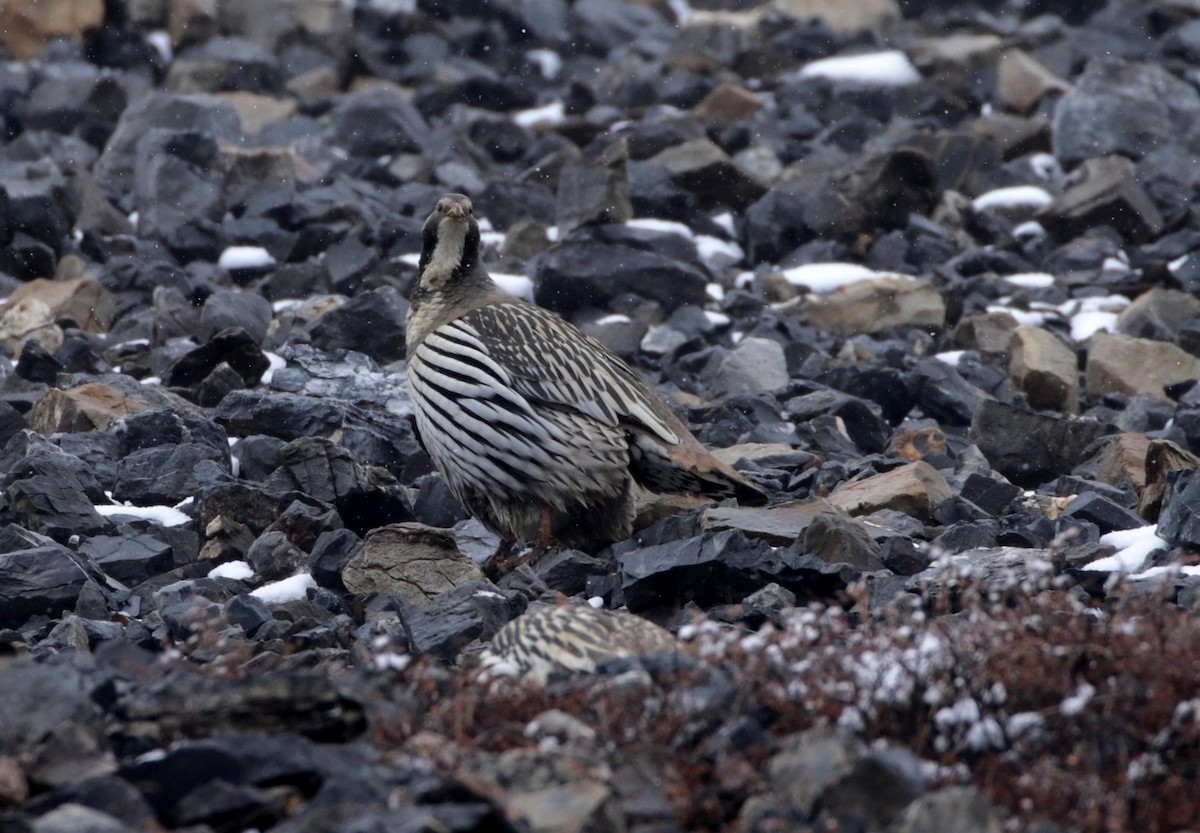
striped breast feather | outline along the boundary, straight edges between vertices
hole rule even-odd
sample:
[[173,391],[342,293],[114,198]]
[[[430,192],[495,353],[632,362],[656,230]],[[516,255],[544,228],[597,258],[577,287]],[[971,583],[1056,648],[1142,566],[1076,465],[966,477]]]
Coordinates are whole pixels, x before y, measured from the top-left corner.
[[485,348],[490,358],[504,367],[515,389],[531,400],[552,406],[576,410],[607,425],[632,424],[646,429],[667,443],[675,444],[682,439],[672,425],[673,419],[665,407],[637,376],[603,344],[546,310],[524,302],[506,302],[478,308],[459,319],[460,324],[467,325]]

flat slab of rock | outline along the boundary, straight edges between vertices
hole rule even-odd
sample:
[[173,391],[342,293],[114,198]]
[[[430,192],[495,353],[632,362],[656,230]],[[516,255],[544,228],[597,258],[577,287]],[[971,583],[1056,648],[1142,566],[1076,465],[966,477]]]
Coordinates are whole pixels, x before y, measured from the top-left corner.
[[1086,371],[1086,391],[1088,396],[1098,396],[1112,392],[1128,394],[1146,393],[1165,400],[1164,385],[1200,378],[1200,360],[1171,343],[1130,337],[1111,333],[1098,333],[1091,338]]
[[350,560],[342,572],[343,583],[350,592],[397,594],[416,605],[424,605],[433,597],[465,582],[484,579],[481,569],[457,549],[453,530],[436,528],[416,523],[399,523],[378,528],[367,535],[361,551]]
[[804,305],[803,310],[810,322],[821,329],[848,334],[872,333],[894,327],[913,326],[941,328],[945,320],[945,304],[940,292],[928,281],[896,277],[883,277],[878,279],[860,281],[841,288],[827,296],[810,298]]
[[1020,326],[1014,331],[1010,344],[1010,377],[1016,390],[1024,392],[1032,406],[1074,413],[1078,411],[1078,372],[1075,352],[1047,330],[1031,326]]
[[61,433],[74,433],[104,429],[115,419],[134,412],[148,409],[150,405],[129,398],[119,391],[103,383],[90,383],[66,390],[52,389],[34,404],[29,416],[30,427],[42,434]]
[[925,461],[919,461],[861,480],[845,484],[834,491],[828,499],[831,504],[854,515],[868,514],[883,509],[893,509],[923,520],[929,519],[935,507],[952,496],[950,486],[942,475]]
[[714,507],[703,512],[703,527],[714,532],[729,529],[741,530],[747,537],[761,539],[777,546],[789,545],[802,535],[817,515],[825,513],[837,513],[836,509],[824,500],[793,502],[767,508]]

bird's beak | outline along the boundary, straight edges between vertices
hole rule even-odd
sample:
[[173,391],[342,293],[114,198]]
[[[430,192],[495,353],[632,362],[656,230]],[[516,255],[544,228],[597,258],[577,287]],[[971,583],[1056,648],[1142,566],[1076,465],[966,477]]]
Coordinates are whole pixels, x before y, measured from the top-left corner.
[[466,216],[465,210],[461,203],[454,202],[449,205],[446,211],[447,216],[451,218],[461,220]]

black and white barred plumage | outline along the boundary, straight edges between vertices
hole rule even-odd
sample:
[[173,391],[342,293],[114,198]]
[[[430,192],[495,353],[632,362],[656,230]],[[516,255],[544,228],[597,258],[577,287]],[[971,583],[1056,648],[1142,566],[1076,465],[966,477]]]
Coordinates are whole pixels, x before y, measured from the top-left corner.
[[542,685],[555,673],[592,673],[604,662],[624,657],[641,657],[677,651],[681,645],[668,631],[634,614],[575,605],[556,605],[531,609],[501,628],[481,655],[481,663],[487,675],[517,677]]
[[756,505],[765,502],[765,495],[707,452],[633,370],[607,348],[552,313],[501,291],[490,278],[479,260],[479,232],[469,199],[459,194],[442,197],[424,225],[424,246],[407,324],[407,371],[418,431],[428,453],[466,509],[509,541],[536,538],[543,549],[550,535],[572,546],[591,546],[628,537],[632,520],[630,489],[635,482],[652,491],[731,497]]

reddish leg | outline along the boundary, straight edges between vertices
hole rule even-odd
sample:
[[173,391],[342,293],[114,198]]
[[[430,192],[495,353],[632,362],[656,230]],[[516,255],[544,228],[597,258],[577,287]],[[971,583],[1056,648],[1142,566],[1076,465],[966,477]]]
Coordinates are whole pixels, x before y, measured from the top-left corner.
[[[524,564],[533,564],[554,545],[553,528],[554,513],[552,508],[546,506],[540,511],[537,539],[528,554],[512,558],[508,557],[506,548],[502,555],[500,547],[484,566],[484,574],[493,581]],[[513,538],[507,546],[511,549]],[[509,539],[508,535],[500,544]]]

